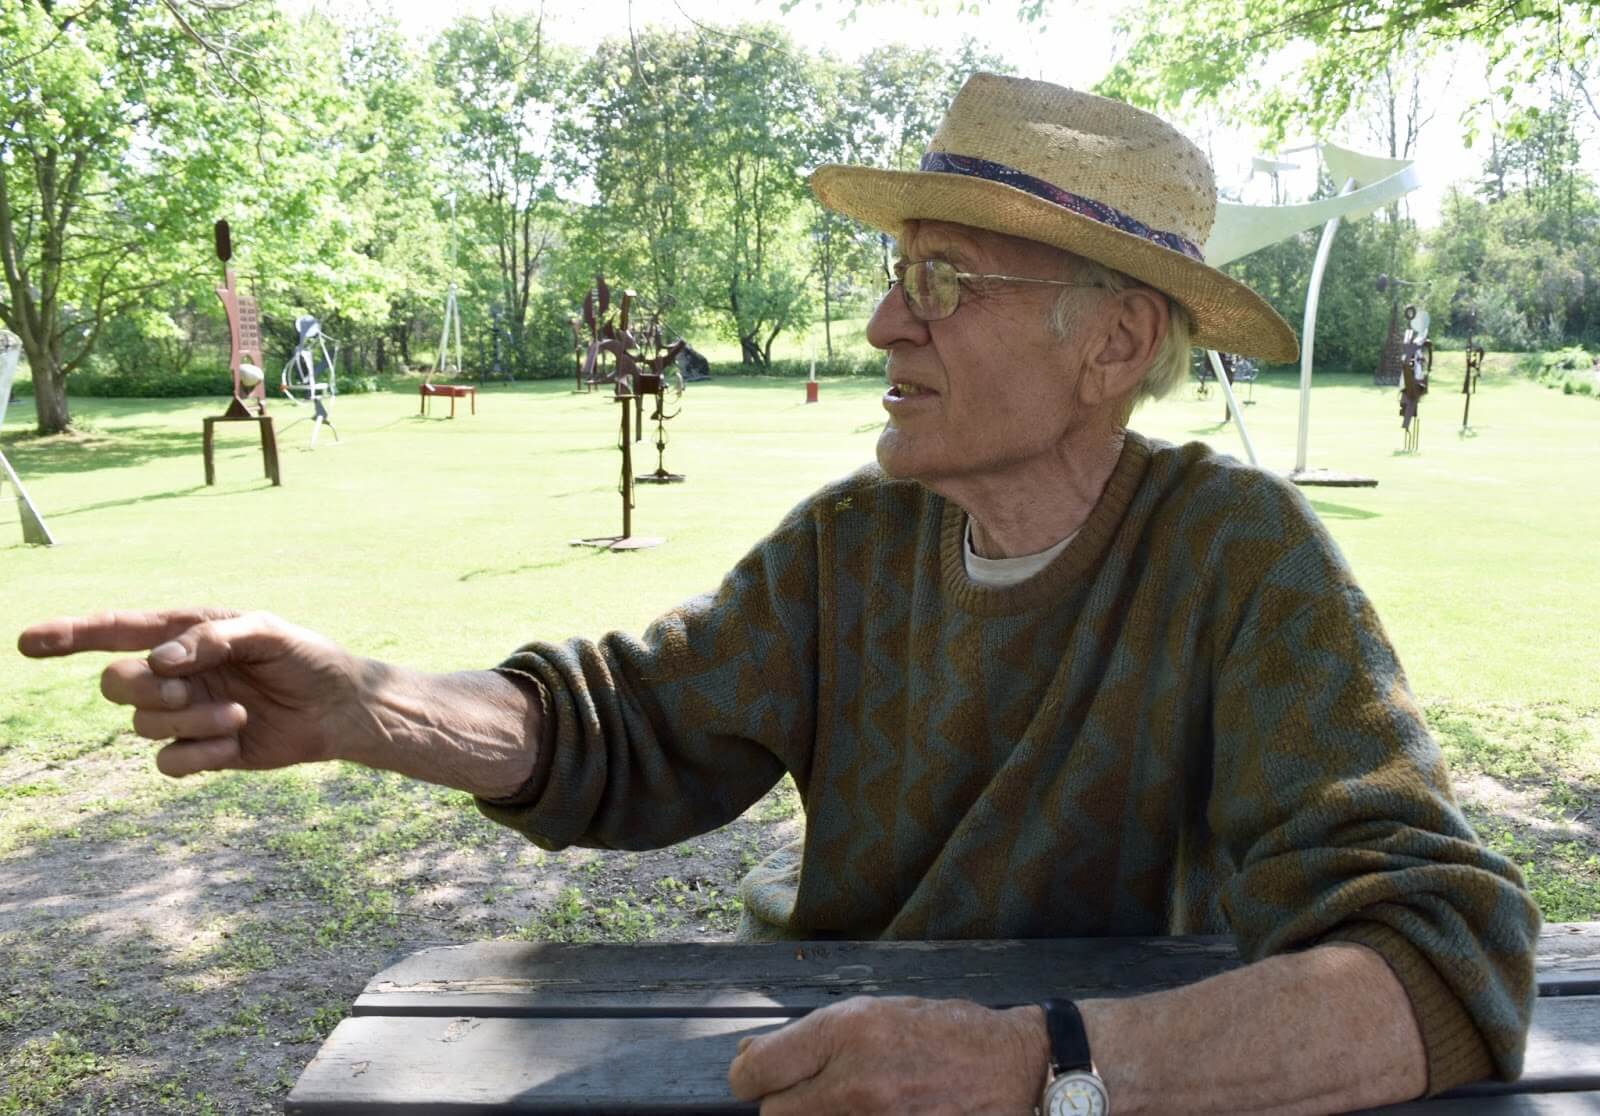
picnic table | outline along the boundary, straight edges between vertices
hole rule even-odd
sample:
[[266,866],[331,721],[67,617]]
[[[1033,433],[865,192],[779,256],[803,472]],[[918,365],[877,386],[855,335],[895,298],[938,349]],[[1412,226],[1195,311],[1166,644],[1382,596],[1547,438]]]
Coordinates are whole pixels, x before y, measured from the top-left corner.
[[[964,998],[999,1007],[1063,995],[1078,998],[1130,995],[1189,984],[1240,964],[1228,937],[1131,939],[1048,939],[963,942],[834,942],[625,945],[491,942],[425,948],[378,972],[305,1070],[286,1102],[287,1113],[603,1113],[622,1114],[755,1113],[728,1093],[725,1074],[741,1037],[767,1031],[815,1009],[857,994]],[[1516,1083],[1480,1082],[1439,1098],[1382,1109],[1421,1116],[1600,1114],[1600,922],[1546,926],[1538,948],[1538,998],[1523,1077]]]

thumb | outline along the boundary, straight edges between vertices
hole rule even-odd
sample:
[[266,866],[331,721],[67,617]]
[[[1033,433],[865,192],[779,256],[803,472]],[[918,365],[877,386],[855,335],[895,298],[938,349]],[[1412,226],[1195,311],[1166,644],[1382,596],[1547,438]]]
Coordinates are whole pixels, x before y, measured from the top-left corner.
[[228,663],[257,662],[274,657],[282,651],[284,639],[283,625],[274,617],[265,613],[250,613],[195,624],[152,650],[147,658],[153,673],[164,676],[184,676],[212,669]]
[[776,1031],[759,1036],[747,1036],[740,1041],[738,1053],[729,1068],[729,1086],[739,1100],[750,1101],[779,1092],[817,1075],[829,1061],[830,1052],[829,1017],[824,1013],[816,1012]]

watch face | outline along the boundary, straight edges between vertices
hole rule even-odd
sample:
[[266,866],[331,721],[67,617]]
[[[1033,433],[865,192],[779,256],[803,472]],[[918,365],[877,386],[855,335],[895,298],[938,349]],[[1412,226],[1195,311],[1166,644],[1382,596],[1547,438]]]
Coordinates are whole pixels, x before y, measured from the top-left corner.
[[1045,1094],[1044,1116],[1106,1116],[1109,1112],[1109,1099],[1103,1081],[1096,1074],[1081,1072],[1072,1072],[1059,1076],[1048,1085]]

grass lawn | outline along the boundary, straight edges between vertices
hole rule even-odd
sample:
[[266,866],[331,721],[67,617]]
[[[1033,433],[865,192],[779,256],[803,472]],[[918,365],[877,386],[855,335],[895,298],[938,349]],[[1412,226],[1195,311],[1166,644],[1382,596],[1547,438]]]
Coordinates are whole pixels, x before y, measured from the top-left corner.
[[[796,800],[785,785],[724,832],[657,854],[542,853],[481,819],[460,795],[350,768],[163,781],[118,712],[96,696],[105,656],[40,663],[11,658],[0,697],[0,1111],[276,1111],[287,1088],[370,975],[394,952],[427,942],[505,936],[569,939],[702,939],[728,935],[737,918],[736,882],[750,863],[796,831]],[[876,382],[825,379],[819,405],[806,407],[800,382],[723,379],[691,387],[665,459],[688,483],[638,491],[634,533],[667,537],[662,548],[620,555],[569,546],[569,540],[620,530],[616,405],[556,383],[481,388],[477,416],[418,418],[414,394],[343,396],[332,407],[344,442],[310,449],[306,411],[275,403],[284,487],[266,485],[252,426],[219,427],[218,485],[203,485],[199,424],[218,401],[73,400],[81,433],[47,440],[26,435],[32,401],[14,402],[2,444],[60,542],[53,550],[24,547],[9,491],[0,506],[0,632],[58,613],[203,602],[272,609],[367,653],[437,670],[489,665],[524,640],[640,628],[667,606],[707,588],[790,507],[818,485],[869,461],[882,414]],[[1383,615],[1480,832],[1523,865],[1548,919],[1600,919],[1600,581],[1593,572],[1600,527],[1600,404],[1510,378],[1495,358],[1473,405],[1474,431],[1460,435],[1459,354],[1441,354],[1418,455],[1403,455],[1394,391],[1334,378],[1313,395],[1310,464],[1377,476],[1378,488],[1306,490]],[[1170,440],[1201,439],[1243,456],[1215,388],[1205,401],[1188,389],[1135,417],[1135,427]],[[1288,376],[1258,381],[1246,417],[1263,466],[1283,471],[1294,463],[1297,393]],[[637,445],[640,472],[655,468],[654,445]]]

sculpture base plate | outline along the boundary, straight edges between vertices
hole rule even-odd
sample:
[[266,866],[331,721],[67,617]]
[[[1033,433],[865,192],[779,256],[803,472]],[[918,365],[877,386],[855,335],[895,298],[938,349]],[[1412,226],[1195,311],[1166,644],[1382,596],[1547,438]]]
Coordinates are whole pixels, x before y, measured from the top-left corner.
[[652,548],[664,544],[667,540],[662,537],[636,536],[612,536],[577,539],[571,540],[569,546],[587,546],[605,550],[627,551]]
[[1376,478],[1324,469],[1308,469],[1300,471],[1290,472],[1286,477],[1293,483],[1300,486],[1349,487],[1376,487],[1378,483]]
[[636,477],[634,483],[659,484],[679,483],[685,481],[685,475],[672,473],[657,469],[657,472]]

